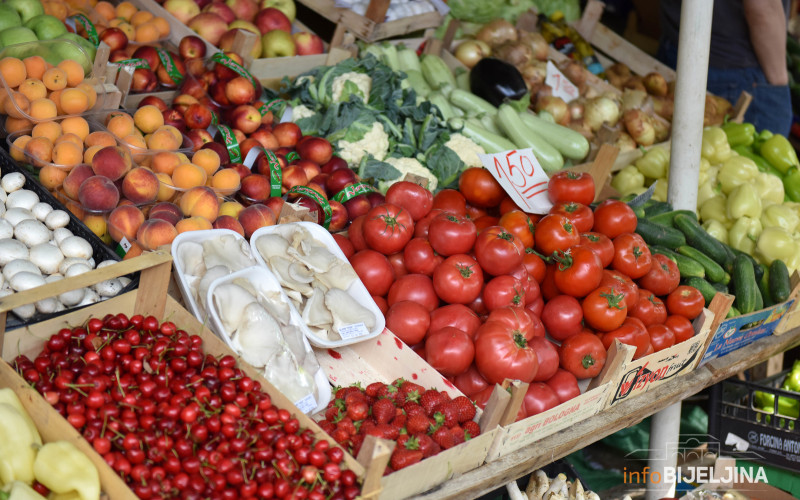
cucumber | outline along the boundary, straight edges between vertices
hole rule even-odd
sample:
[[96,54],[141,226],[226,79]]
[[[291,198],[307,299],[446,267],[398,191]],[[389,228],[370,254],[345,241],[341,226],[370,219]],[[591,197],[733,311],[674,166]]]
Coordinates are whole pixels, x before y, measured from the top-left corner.
[[783,302],[789,299],[791,292],[791,284],[787,267],[783,261],[776,259],[769,265],[769,276],[768,280],[770,297],[777,303]]
[[467,70],[457,73],[456,78],[456,84],[458,89],[463,90],[469,92],[470,88],[469,78],[470,76]]
[[757,283],[752,262],[741,254],[736,256],[734,263],[734,270],[732,277],[735,299],[734,303],[737,309],[743,314],[747,314],[755,311],[756,301],[756,293],[758,293]]
[[755,288],[755,303],[754,310],[756,311],[760,310],[764,308],[764,303],[763,296],[759,287],[757,285]]
[[670,249],[659,245],[650,245],[649,247],[652,252],[661,254],[667,256],[677,264],[680,274],[682,278],[694,277],[705,278],[705,271],[702,265],[693,259],[677,253]]
[[673,211],[672,207],[669,203],[652,200],[648,200],[644,205],[645,216],[650,217],[664,213]]
[[526,110],[518,114],[522,121],[532,130],[538,134],[558,150],[564,157],[575,160],[583,160],[587,155],[589,151],[589,142],[583,135],[571,129],[545,120]]
[[452,118],[447,122],[453,129],[458,130],[464,135],[483,147],[486,152],[492,154],[515,149],[514,144],[504,137],[493,133],[480,126],[480,123],[472,120],[464,120],[460,118]]
[[720,283],[711,283],[711,284],[715,289],[718,292],[727,294],[729,293],[729,289],[727,285]]
[[417,95],[422,97],[426,97],[433,91],[423,76],[420,72],[413,70],[409,70],[405,72],[406,74],[406,78],[410,86],[416,91]]
[[679,214],[685,214],[692,217],[696,219],[696,213],[686,210],[674,210],[666,212],[653,215],[647,215],[647,210],[645,210],[646,216],[650,221],[656,223],[671,226],[669,227],[674,227],[674,217]]
[[645,211],[643,207],[641,206],[637,206],[635,207],[631,207],[638,220],[642,220],[645,216]]
[[708,306],[713,298],[717,291],[711,283],[706,280],[702,278],[694,277],[689,277],[684,280],[685,284],[693,287],[700,291],[703,296],[705,301],[705,305]]
[[726,274],[722,267],[700,251],[687,245],[683,245],[675,249],[680,254],[693,259],[700,263],[705,270],[707,279],[712,282],[722,282],[726,284],[725,278]]
[[675,227],[685,234],[687,244],[697,249],[712,259],[724,268],[729,257],[723,243],[717,240],[710,235],[701,227],[696,218],[683,214],[677,214],[673,220]]
[[740,311],[736,308],[733,306],[731,306],[726,316],[726,319],[736,317],[741,315]]
[[749,260],[753,266],[756,280],[756,283],[762,279],[765,269],[755,259],[755,258],[748,254],[732,247],[730,247],[731,252],[733,253],[734,257],[741,255]]
[[769,289],[769,269],[765,267],[763,277],[758,281],[758,286],[763,302],[764,307],[768,307],[774,305],[775,303],[771,296],[771,293]]
[[673,249],[686,245],[686,239],[683,233],[678,230],[668,226],[655,223],[647,219],[639,218],[637,222],[636,233],[640,235],[648,245],[658,245]]
[[530,129],[521,119],[518,113],[510,104],[505,103],[500,105],[497,115],[497,122],[500,128],[511,141],[517,145],[519,149],[531,148],[536,158],[547,173],[550,174],[564,167],[564,158],[558,150],[536,132]]

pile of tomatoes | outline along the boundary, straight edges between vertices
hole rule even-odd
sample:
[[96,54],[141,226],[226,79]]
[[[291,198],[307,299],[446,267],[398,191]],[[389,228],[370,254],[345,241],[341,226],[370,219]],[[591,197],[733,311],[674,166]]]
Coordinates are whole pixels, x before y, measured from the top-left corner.
[[560,172],[551,178],[547,191],[554,205],[547,216],[524,214],[486,169],[470,167],[461,174],[458,190],[444,189],[435,195],[412,182],[397,182],[386,193],[386,201],[353,221],[346,236],[334,236],[386,317],[386,326],[477,403],[484,405],[494,384],[508,378],[530,383],[520,417],[536,414],[580,394],[576,380],[597,376],[605,364],[607,350],[614,340],[636,347],[636,358],[671,346],[695,335],[691,320],[701,313],[705,301],[698,290],[680,284],[679,269],[669,258],[652,253],[636,232],[637,216],[626,203],[610,199],[591,209],[596,187],[590,174]]

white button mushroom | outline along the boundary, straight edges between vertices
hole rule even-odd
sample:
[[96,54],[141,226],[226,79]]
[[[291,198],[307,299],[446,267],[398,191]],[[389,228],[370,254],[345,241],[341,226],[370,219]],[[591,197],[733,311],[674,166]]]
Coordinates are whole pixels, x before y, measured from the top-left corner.
[[53,230],[53,241],[58,245],[60,245],[62,241],[68,237],[73,236],[73,234],[71,230],[65,227],[61,227]]
[[44,222],[48,214],[49,214],[53,211],[53,207],[49,204],[44,202],[40,202],[32,206],[31,211],[38,220]]
[[84,239],[78,236],[70,236],[62,241],[58,246],[65,257],[72,257],[86,259],[92,259],[93,250],[90,244]]
[[6,280],[10,280],[16,274],[20,272],[28,272],[40,275],[41,277],[42,273],[41,270],[33,263],[29,260],[25,259],[14,259],[3,267],[3,275]]
[[9,281],[12,289],[16,291],[24,291],[44,285],[46,283],[43,277],[39,274],[23,271],[15,274]]
[[100,296],[90,288],[86,288],[84,297],[78,305],[78,306],[82,306],[94,304],[100,300]]
[[0,219],[0,239],[8,238],[12,238],[13,236],[14,227],[11,224],[11,223],[4,219]]
[[14,234],[15,238],[25,244],[29,248],[49,241],[51,237],[51,232],[43,223],[36,219],[28,219],[20,222],[14,227]]
[[69,224],[70,220],[68,213],[62,210],[54,210],[47,215],[44,221],[48,228],[52,230],[59,228],[65,227]]
[[90,267],[86,264],[80,263],[75,263],[69,267],[64,275],[67,278],[72,277],[92,271]]
[[39,197],[35,192],[25,189],[20,189],[11,193],[7,196],[6,205],[6,209],[15,208],[22,208],[30,210],[40,201]]
[[12,226],[16,226],[19,223],[24,220],[32,219],[35,220],[36,218],[31,211],[23,208],[17,207],[9,208],[3,216]]
[[[70,307],[75,306],[83,300],[85,294],[86,288],[79,288],[79,289],[68,291],[61,294],[58,297],[59,302],[65,306]],[[60,275],[51,275],[45,280],[49,283],[62,280],[65,278]]]
[[98,269],[116,264],[119,261],[111,260],[105,260],[97,264],[96,268]]
[[47,298],[36,302],[35,307],[38,312],[45,314],[49,314],[55,312],[59,303],[56,298]]
[[124,287],[126,287],[130,284],[132,280],[130,278],[123,276],[122,276],[118,278],[124,289]]
[[11,238],[0,239],[0,266],[4,266],[14,259],[28,259],[29,255],[28,247],[23,243]]
[[30,248],[29,255],[30,262],[34,264],[44,273],[50,275],[58,273],[60,264],[64,261],[64,256],[58,247],[47,243],[43,243]]
[[23,174],[18,172],[13,172],[5,175],[0,181],[0,185],[6,193],[11,193],[20,189],[24,186],[25,182],[25,178]]
[[64,259],[59,266],[58,272],[65,276],[67,271],[73,264],[82,264],[88,267],[90,267],[87,260],[71,257]]
[[111,297],[115,296],[121,292],[123,287],[122,283],[118,279],[114,278],[115,279],[106,280],[99,283],[95,285],[95,291],[102,297]]

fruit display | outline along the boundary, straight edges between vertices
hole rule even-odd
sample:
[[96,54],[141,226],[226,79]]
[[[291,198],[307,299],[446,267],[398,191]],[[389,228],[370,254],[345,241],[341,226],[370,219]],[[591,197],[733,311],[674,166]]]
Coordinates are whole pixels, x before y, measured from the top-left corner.
[[[84,26],[80,23],[76,24],[78,33],[94,42],[93,37],[106,43],[111,47],[119,47],[123,48],[130,43],[136,45],[164,41],[170,34],[170,26],[167,20],[139,7],[128,1],[122,1],[115,5],[104,0],[102,0],[92,5],[89,18],[95,26]],[[92,28],[95,32],[91,32]]]

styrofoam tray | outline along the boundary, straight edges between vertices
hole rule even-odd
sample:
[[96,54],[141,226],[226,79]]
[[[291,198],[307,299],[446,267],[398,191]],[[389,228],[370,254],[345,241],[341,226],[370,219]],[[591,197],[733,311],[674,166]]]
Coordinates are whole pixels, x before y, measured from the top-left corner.
[[[309,355],[316,356],[307,338],[312,335],[303,321],[299,313],[285,294],[276,277],[264,266],[256,265],[241,270],[215,280],[211,283],[207,292],[207,299],[210,329],[219,337],[234,351],[238,353],[228,336],[214,305],[213,298],[216,288],[221,285],[232,281],[238,278],[244,278],[253,284],[256,291],[276,291],[280,293],[282,300],[289,305],[292,324],[299,327],[303,334],[304,348]],[[321,367],[315,372],[314,378],[317,388],[316,397],[303,399],[294,403],[303,413],[312,414],[324,410],[330,401],[331,397],[331,388],[326,375]]]
[[[265,261],[256,247],[255,242],[263,235],[276,233],[285,237],[293,233],[298,226],[305,228],[314,238],[326,246],[329,251],[342,261],[342,265],[350,266],[349,262],[340,248],[329,232],[318,224],[312,222],[302,221],[263,227],[255,231],[250,238],[251,254],[260,264],[268,268],[270,267]],[[352,344],[376,337],[385,329],[385,320],[384,316],[360,279],[356,279],[346,291],[352,298],[375,314],[376,322],[374,329],[367,334],[336,341],[329,341],[309,332],[309,341],[317,347],[334,348]]]

